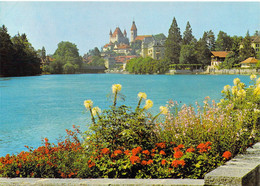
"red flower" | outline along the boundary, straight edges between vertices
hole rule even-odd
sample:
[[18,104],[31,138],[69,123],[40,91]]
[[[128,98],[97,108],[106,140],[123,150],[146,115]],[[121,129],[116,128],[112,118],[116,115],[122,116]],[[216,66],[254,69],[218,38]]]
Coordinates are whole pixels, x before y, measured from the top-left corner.
[[88,162],[88,167],[90,168],[96,165],[95,164],[95,163],[90,160]]
[[141,163],[141,165],[147,165],[147,161],[143,160]]
[[167,162],[164,158],[161,162],[162,165],[165,165]]
[[179,150],[180,151],[176,151],[174,154],[174,158],[178,158],[177,159],[182,157],[183,155],[183,153]]
[[104,154],[109,154],[110,152],[108,148],[105,148],[101,150],[101,153]]
[[185,145],[182,144],[178,145],[179,150],[180,148],[184,148],[184,146]]
[[142,151],[143,154],[150,155],[150,152],[147,150]]
[[186,164],[184,160],[179,160],[179,165],[184,166],[186,165],[184,164]]
[[225,151],[222,156],[223,157],[228,160],[229,159],[230,159],[232,155],[230,151]]
[[162,150],[158,153],[161,155],[166,155],[166,153]]
[[211,149],[210,144],[211,146],[211,142],[206,142],[205,144],[203,143],[200,144],[196,147],[201,150],[198,151],[201,153],[202,153],[206,152]]
[[148,160],[147,164],[149,165],[153,163],[153,160]]
[[191,147],[187,149],[186,152],[194,152],[196,150],[192,147]]
[[173,160],[172,165],[171,163],[172,166],[177,168],[179,163],[179,160]]
[[183,167],[184,165],[185,167],[185,161],[183,160],[173,160],[172,164],[171,165],[176,168],[180,165]]
[[162,142],[163,143],[157,143],[156,146],[163,149],[164,148],[166,148],[166,144]]
[[124,153],[125,155],[129,155],[130,154],[130,150],[125,150]]
[[140,159],[139,156],[132,156],[131,155],[130,160],[132,164],[139,163],[140,163]]
[[116,156],[121,154],[124,153],[120,150],[115,150],[114,153]]
[[20,172],[19,170],[16,170],[16,171],[17,176]]
[[139,147],[132,149],[132,155],[135,156],[142,151],[142,149],[139,145]]
[[180,151],[179,147],[175,147],[173,148],[175,152],[178,151]]

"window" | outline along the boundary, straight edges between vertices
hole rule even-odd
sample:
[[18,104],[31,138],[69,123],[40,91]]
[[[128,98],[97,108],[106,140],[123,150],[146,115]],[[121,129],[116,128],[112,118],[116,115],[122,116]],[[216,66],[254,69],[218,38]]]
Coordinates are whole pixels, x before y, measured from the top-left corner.
[[256,48],[256,52],[259,52],[259,48]]
[[256,47],[259,47],[259,44],[256,44]]

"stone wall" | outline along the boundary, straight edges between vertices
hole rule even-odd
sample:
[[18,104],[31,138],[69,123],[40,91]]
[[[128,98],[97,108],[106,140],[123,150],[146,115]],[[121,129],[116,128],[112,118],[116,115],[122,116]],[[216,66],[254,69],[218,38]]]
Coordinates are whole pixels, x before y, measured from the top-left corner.
[[211,74],[260,74],[260,70],[254,69],[223,69],[219,70],[215,69],[207,69],[206,73]]

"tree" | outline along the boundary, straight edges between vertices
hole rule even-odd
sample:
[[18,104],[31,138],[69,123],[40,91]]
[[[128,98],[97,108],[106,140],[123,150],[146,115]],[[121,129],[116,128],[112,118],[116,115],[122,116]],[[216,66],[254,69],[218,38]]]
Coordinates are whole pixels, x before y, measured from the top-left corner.
[[254,36],[260,36],[260,31],[256,30]]
[[181,48],[180,57],[179,62],[180,60],[180,64],[197,64],[196,52],[195,47],[194,45],[182,45]]
[[8,33],[7,29],[4,24],[0,29],[0,76],[7,76],[11,75],[15,73],[13,67],[13,55],[15,51],[14,50],[13,43],[12,43],[10,35]]
[[192,34],[192,30],[189,22],[188,20],[186,27],[186,28],[183,34],[183,38],[182,43],[184,45],[188,45],[192,43],[190,42],[194,42],[195,39],[193,35]]
[[175,17],[174,18],[168,33],[168,36],[165,43],[165,56],[167,60],[171,64],[178,64],[179,62],[180,52],[181,48],[181,44],[182,38],[180,33],[180,29],[177,24]]
[[231,37],[226,34],[225,32],[221,31],[220,31],[218,35],[218,37],[216,41],[216,51],[229,51],[232,47],[232,41]]
[[207,32],[205,32],[205,36],[204,37],[206,38],[204,38],[206,41],[208,48],[210,51],[214,51],[215,49],[215,38],[214,34],[212,30],[211,30]]
[[239,65],[239,62],[241,62],[239,58],[239,52],[240,44],[242,41],[242,37],[234,36],[232,38],[232,45],[231,52],[226,56],[225,60],[221,66],[221,68],[225,68],[229,69]]
[[256,54],[254,48],[252,48],[251,43],[251,38],[249,34],[249,31],[247,31],[247,33],[244,39],[243,40],[242,45],[239,52],[240,58],[241,62],[242,61],[250,57],[256,57]]
[[19,32],[17,35],[12,38],[12,41],[14,49],[13,59],[15,74],[13,75],[18,76],[36,75],[41,73],[40,62],[40,60],[37,54],[37,53],[28,40],[26,34],[21,34],[20,36]]
[[207,42],[207,34],[208,33],[204,32],[203,36],[196,44],[196,53],[198,64],[201,64],[205,66],[210,64],[211,54],[211,53],[208,47]]
[[[53,56],[54,60],[55,59],[52,65],[51,66],[51,73],[65,73],[72,72],[72,66],[75,70],[74,73],[81,68],[82,62],[82,60],[80,56],[79,55],[78,50],[76,45],[70,42],[65,42],[63,41],[58,44],[58,47],[55,52]],[[72,65],[67,65],[66,66],[66,68],[64,68],[65,64],[68,64],[68,63]],[[64,71],[62,70],[66,70],[66,72]]]
[[88,55],[92,56],[96,56],[101,57],[101,54],[98,48],[97,47],[93,48],[95,49],[89,50]]

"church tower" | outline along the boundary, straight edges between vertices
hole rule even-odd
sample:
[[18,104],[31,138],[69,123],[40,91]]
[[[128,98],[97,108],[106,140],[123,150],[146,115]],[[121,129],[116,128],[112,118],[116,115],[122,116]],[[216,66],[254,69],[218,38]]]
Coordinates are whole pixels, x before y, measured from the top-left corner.
[[135,22],[134,20],[131,28],[131,42],[133,42],[137,36],[137,29],[135,23]]
[[112,32],[110,28],[109,39],[110,43],[111,42],[112,36]]

